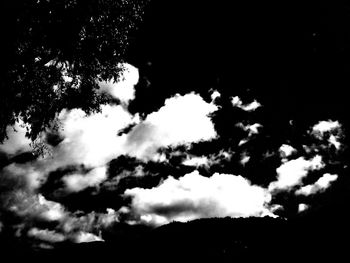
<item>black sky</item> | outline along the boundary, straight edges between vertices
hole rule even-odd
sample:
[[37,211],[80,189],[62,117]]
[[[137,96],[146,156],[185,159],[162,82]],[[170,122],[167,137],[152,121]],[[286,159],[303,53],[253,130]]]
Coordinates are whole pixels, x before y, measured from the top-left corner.
[[152,1],[144,23],[130,51],[130,61],[141,67],[148,80],[152,83],[151,91],[139,88],[139,92],[144,92],[134,104],[135,108],[150,111],[163,101],[159,97],[166,97],[176,92],[185,92],[193,89],[204,92],[211,88],[217,89],[228,95],[246,94],[251,89],[256,97],[270,106],[274,120],[284,118],[314,119],[320,116],[340,116],[345,118],[345,110],[343,106],[346,101],[345,93],[349,84],[349,44],[350,30],[348,26],[350,17],[349,8],[345,2],[323,1],[266,1],[258,3],[248,2],[229,3],[225,1]]

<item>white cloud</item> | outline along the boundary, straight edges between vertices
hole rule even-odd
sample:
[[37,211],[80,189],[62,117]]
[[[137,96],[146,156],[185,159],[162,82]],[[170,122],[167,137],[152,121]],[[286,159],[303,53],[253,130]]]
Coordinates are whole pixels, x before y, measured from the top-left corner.
[[31,190],[36,189],[40,186],[44,178],[44,176],[40,169],[36,164],[36,162],[30,162],[28,163],[21,164],[13,163],[5,167],[1,170],[1,175],[2,175],[4,179],[5,177],[9,179],[10,180],[14,180],[18,186]]
[[338,178],[338,176],[334,174],[332,174],[326,173],[313,184],[304,186],[297,190],[296,193],[298,195],[303,195],[307,196],[321,192],[325,191],[326,189],[330,187],[331,183],[337,180]]
[[98,185],[107,179],[107,169],[104,165],[103,167],[98,167],[93,169],[89,172],[86,174],[73,174],[65,176],[62,179],[65,184],[68,191],[74,192],[78,192],[88,187],[96,186]]
[[63,242],[66,238],[64,235],[53,230],[43,229],[39,229],[35,227],[33,228],[31,228],[27,233],[28,236],[33,238],[38,239],[42,241],[50,243],[54,243]]
[[338,150],[340,149],[342,145],[340,141],[339,142],[339,137],[334,135],[330,135],[330,138],[329,136],[328,142],[332,145]]
[[[139,122],[138,115],[133,116],[122,107],[113,105],[103,105],[101,112],[87,116],[82,110],[76,109],[69,111],[62,111],[59,117],[62,127],[59,134],[64,138],[62,142],[55,147],[52,147],[50,156],[42,157],[34,161],[22,164],[13,163],[3,168],[2,173],[14,178],[21,178],[21,180],[26,182],[28,189],[33,190],[39,188],[46,179],[50,172],[62,167],[81,164],[88,168],[92,168],[101,167],[111,160],[121,155],[126,153],[124,146],[126,139],[126,135],[118,136],[117,132],[133,123]],[[92,174],[88,179],[93,180]],[[102,175],[100,173],[95,175]]]
[[245,131],[249,132],[248,133],[248,137],[252,137],[251,136],[259,133],[259,129],[263,127],[260,123],[249,124],[245,125],[242,123],[240,122],[235,125],[238,127],[239,127]]
[[124,146],[126,139],[126,135],[118,136],[118,131],[135,122],[139,121],[138,116],[133,116],[120,106],[110,105],[103,105],[101,112],[87,116],[83,111],[76,109],[69,111],[62,111],[59,118],[62,124],[62,129],[59,134],[64,138],[61,143],[51,149],[51,156],[42,157],[34,161],[21,164],[13,163],[3,168],[1,173],[14,180],[16,179],[25,188],[30,191],[35,191],[45,182],[50,172],[69,165],[82,165],[93,170],[87,176],[77,175],[67,179],[67,183],[71,186],[75,184],[77,190],[79,187],[77,186],[80,182],[80,189],[83,189],[89,186],[96,185],[104,180],[104,176],[102,172],[104,165],[114,158],[126,153]]
[[249,161],[251,157],[250,157],[246,151],[245,151],[241,154],[241,158],[240,161],[241,165],[245,166]]
[[59,221],[65,218],[68,214],[64,207],[59,203],[52,201],[48,200],[40,194],[36,194],[28,191],[22,190],[14,190],[7,199],[8,203],[7,202],[8,207],[6,209],[17,214],[19,216],[34,220],[49,221]]
[[102,165],[123,153],[121,146],[125,140],[125,136],[117,136],[118,131],[133,123],[139,122],[138,115],[133,116],[122,107],[113,105],[102,105],[102,112],[87,116],[83,111],[76,109],[69,112],[65,111],[61,113],[60,117],[63,127],[61,134],[65,139],[55,149],[53,157],[53,161],[65,164],[84,164],[87,166],[94,167]]
[[67,214],[67,213],[64,208],[61,204],[53,201],[46,200],[45,197],[40,194],[38,196],[39,205],[40,205],[42,210],[43,210],[40,214],[40,216],[49,221],[57,221],[63,219]]
[[[68,165],[83,164],[90,168],[101,166],[120,155],[125,153],[122,146],[125,142],[126,136],[117,136],[118,132],[129,125],[139,122],[139,116],[130,114],[123,106],[109,105],[102,105],[101,112],[95,113],[88,115],[79,109],[68,110],[64,110],[59,114],[58,121],[61,125],[59,132],[63,140],[60,144],[51,149],[53,155],[46,158],[39,158],[37,161],[30,164],[12,166],[7,169],[13,171],[18,177],[21,170],[24,177],[35,177],[39,180],[32,180],[38,187],[39,181],[43,181],[49,172],[55,170],[60,167]],[[120,81],[113,86],[109,91],[120,99],[125,102],[133,99],[130,90],[134,90],[134,86],[138,80],[138,70],[129,64],[125,64],[125,70]],[[29,145],[30,140],[25,137],[26,130],[23,123],[17,123],[14,127],[19,132],[13,132],[12,127],[8,127],[9,137],[0,147],[0,151],[4,151],[8,154],[13,154],[25,151],[31,150]],[[127,94],[119,93],[119,89],[128,92]]]
[[254,101],[250,103],[243,106],[242,109],[246,111],[253,111],[262,106],[261,105],[261,104],[255,100]]
[[340,123],[337,121],[327,120],[329,121],[321,121],[312,127],[312,133],[316,135],[320,135],[323,136],[326,132],[330,132],[338,129],[341,127]]
[[25,137],[26,131],[26,126],[21,120],[18,122],[16,122],[14,126],[8,126],[6,130],[8,138],[1,144],[0,145],[0,151],[4,152],[9,155],[20,154],[18,153],[29,151],[31,150],[30,144],[31,142],[32,141]]
[[242,139],[239,141],[238,146],[241,146],[249,142],[252,137],[253,136],[259,134],[260,131],[259,130],[263,127],[260,123],[248,124],[244,124],[241,122],[240,122],[236,124],[236,127],[238,127],[247,132],[249,132],[248,133],[247,137]]
[[309,205],[302,203],[298,205],[298,212],[300,213],[305,211],[309,209]]
[[232,97],[231,102],[234,107],[241,107],[243,104],[242,100],[237,96],[233,96],[235,97]]
[[100,90],[109,94],[118,99],[123,103],[127,104],[135,98],[135,86],[138,82],[139,78],[139,73],[137,68],[127,63],[123,63],[125,64],[120,65],[123,69],[120,78],[116,81],[113,79],[109,81],[105,81],[99,82]]
[[310,134],[314,136],[316,138],[320,140],[327,139],[329,145],[333,145],[338,151],[340,149],[342,145],[340,141],[342,134],[342,125],[337,121],[327,120],[329,121],[321,121],[312,127]]
[[217,106],[213,104],[205,102],[199,95],[191,93],[183,96],[178,95],[166,100],[164,105],[156,112],[149,114],[145,120],[139,124],[130,132],[126,144],[127,152],[132,155],[144,159],[152,159],[160,147],[173,146],[207,140],[215,138],[216,134],[213,123],[208,115],[217,110]]
[[277,181],[272,182],[269,186],[269,191],[278,190],[287,190],[302,183],[302,179],[306,177],[310,171],[314,170],[318,170],[324,167],[326,165],[322,161],[322,156],[316,156],[310,160],[306,160],[302,157],[284,163],[278,168],[276,170],[278,176]]
[[59,229],[68,236],[72,233],[76,233],[80,231],[85,232],[96,232],[97,230],[101,230],[106,228],[110,226],[110,225],[114,223],[119,222],[119,214],[114,210],[110,208],[107,208],[106,213],[100,213],[93,211],[89,213],[83,213],[79,211],[70,214],[62,220]]
[[283,144],[279,149],[279,151],[281,158],[285,159],[289,157],[293,154],[297,152],[297,150],[293,147],[289,145],[285,144]]
[[183,165],[190,166],[198,167],[201,166],[208,166],[209,164],[209,159],[207,157],[203,156],[199,157],[192,157],[188,158],[182,162]]
[[252,102],[247,104],[243,104],[242,100],[237,96],[233,97],[232,96],[231,102],[234,107],[237,107],[245,111],[252,112],[250,111],[254,111],[258,108],[262,106],[259,102],[255,100]]
[[74,236],[73,241],[76,243],[85,243],[89,242],[104,241],[100,236],[97,236],[91,233],[87,232],[80,231]]
[[220,174],[216,173],[208,178],[200,175],[197,170],[178,179],[175,179],[170,176],[159,185],[151,189],[134,188],[125,191],[125,196],[132,196],[132,212],[140,216],[140,220],[145,223],[158,225],[170,222],[174,220],[179,221],[186,221],[198,218],[213,217],[226,217],[224,216],[240,217],[272,215],[265,205],[270,201],[271,197],[267,190],[261,187],[252,185],[248,180],[242,177],[229,174]]
[[213,103],[216,99],[221,97],[221,94],[216,90],[212,90],[211,97]]

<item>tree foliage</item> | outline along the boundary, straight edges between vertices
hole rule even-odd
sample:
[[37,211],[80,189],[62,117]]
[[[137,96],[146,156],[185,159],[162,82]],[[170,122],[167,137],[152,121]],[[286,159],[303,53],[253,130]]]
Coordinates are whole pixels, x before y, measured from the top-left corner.
[[6,130],[8,126],[15,123],[18,119],[22,119],[25,124],[29,124],[27,136],[34,140],[42,130],[48,127],[58,112],[65,108],[73,108],[78,107],[87,112],[96,111],[105,98],[97,92],[97,80],[104,80],[117,79],[121,68],[116,65],[123,61],[123,55],[137,26],[141,21],[143,12],[148,0],[7,0],[0,3],[2,13],[0,24],[3,40],[1,51],[0,76],[1,95],[0,100],[0,143],[6,138]]

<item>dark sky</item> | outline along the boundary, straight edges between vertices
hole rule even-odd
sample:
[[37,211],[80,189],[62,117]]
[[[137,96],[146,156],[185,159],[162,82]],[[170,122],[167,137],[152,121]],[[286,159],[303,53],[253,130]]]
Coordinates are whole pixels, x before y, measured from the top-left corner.
[[[344,3],[336,3],[332,1],[274,1],[255,3],[248,2],[230,3],[223,1],[190,1],[153,1],[134,46],[130,50],[131,60],[147,68],[147,77],[159,96],[166,96],[175,92],[185,92],[191,90],[205,91],[213,87],[227,94],[247,93],[247,89],[254,90],[255,95],[273,105],[271,110],[281,118],[288,116],[311,119],[318,115],[330,116],[334,114],[344,116],[346,99],[345,94],[349,81],[348,75],[349,71],[349,7]],[[134,102],[147,111],[155,104],[150,102],[142,104]],[[152,92],[145,92],[144,96],[151,96]],[[151,66],[147,66],[147,62],[151,62]]]

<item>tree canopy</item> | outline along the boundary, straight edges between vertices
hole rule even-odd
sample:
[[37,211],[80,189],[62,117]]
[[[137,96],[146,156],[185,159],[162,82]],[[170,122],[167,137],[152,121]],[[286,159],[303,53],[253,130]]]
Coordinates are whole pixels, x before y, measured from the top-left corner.
[[100,105],[106,98],[97,92],[98,88],[97,80],[104,80],[117,79],[124,53],[142,17],[147,0],[10,0],[0,2],[2,13],[0,20],[0,27],[4,41],[1,48],[0,79],[1,94],[0,99],[0,144],[6,137],[7,127],[20,119],[29,126],[27,136],[34,140],[42,130],[48,127],[57,114],[64,108],[81,108],[87,112],[98,110]]

